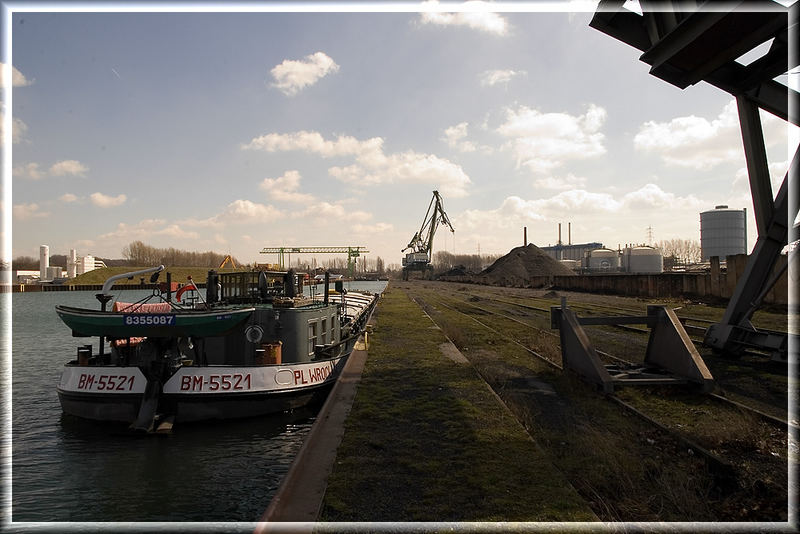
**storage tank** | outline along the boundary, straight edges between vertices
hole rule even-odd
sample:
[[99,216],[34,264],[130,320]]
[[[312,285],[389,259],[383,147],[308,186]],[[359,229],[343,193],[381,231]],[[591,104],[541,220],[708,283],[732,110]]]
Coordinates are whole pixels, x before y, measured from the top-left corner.
[[630,273],[642,273],[646,274],[663,272],[663,256],[659,250],[649,246],[637,246],[630,248],[625,248],[625,255],[626,261],[625,263],[626,271]]
[[62,268],[57,266],[51,266],[47,268],[47,275],[46,280],[53,280],[62,277]]
[[77,277],[77,254],[75,249],[70,249],[70,254],[68,259],[67,268],[67,277],[71,279]]
[[596,249],[588,252],[588,262],[587,266],[590,271],[617,271],[620,265],[619,258],[617,251],[601,248],[603,249]]
[[710,257],[717,256],[724,260],[727,255],[747,254],[747,246],[746,209],[739,210],[729,209],[727,205],[717,205],[715,209],[700,213],[701,231],[701,251],[702,261],[708,261]]
[[40,245],[40,280],[47,280],[47,269],[49,266],[49,246],[45,245]]

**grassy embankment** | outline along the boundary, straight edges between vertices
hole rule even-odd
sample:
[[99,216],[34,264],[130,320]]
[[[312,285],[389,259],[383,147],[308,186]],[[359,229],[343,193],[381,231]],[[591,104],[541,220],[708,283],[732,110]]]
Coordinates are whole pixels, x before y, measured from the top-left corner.
[[388,288],[381,300],[368,358],[327,488],[320,521],[596,521],[590,508],[468,363],[459,363],[445,356],[440,347],[448,340],[403,290]]
[[[148,267],[107,267],[109,268],[96,269],[68,281],[66,285],[80,285],[103,284],[109,277],[120,274],[146,269]],[[160,273],[158,282],[166,282],[166,272],[171,273],[172,282],[185,283],[190,275],[196,283],[205,283],[209,268],[203,267],[168,267]],[[149,283],[149,274],[135,276],[131,279],[123,279],[115,282],[115,286],[134,285],[139,285],[143,276],[145,284]]]

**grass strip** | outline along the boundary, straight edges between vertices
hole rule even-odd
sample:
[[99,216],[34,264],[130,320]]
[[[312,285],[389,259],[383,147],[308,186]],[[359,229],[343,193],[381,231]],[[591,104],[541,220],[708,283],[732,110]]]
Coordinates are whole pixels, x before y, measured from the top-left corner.
[[377,310],[377,327],[371,338],[369,355],[326,492],[320,521],[584,521],[597,520],[590,508],[470,366],[457,363],[443,355],[439,347],[447,339],[405,292],[388,287]]

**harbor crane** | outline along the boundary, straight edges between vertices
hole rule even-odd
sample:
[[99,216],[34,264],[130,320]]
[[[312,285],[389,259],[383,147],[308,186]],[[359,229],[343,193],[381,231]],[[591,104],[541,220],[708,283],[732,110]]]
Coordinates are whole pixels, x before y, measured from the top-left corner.
[[409,243],[401,252],[412,251],[405,255],[402,261],[403,269],[402,274],[403,280],[408,280],[410,271],[423,271],[423,278],[430,278],[432,271],[431,261],[432,259],[434,235],[439,225],[447,225],[453,233],[453,227],[443,207],[443,202],[439,192],[434,190],[433,195],[421,227]]

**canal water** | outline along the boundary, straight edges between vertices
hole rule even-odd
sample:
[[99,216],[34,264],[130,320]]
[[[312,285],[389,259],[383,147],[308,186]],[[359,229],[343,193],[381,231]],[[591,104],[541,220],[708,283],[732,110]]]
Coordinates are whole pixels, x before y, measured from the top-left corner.
[[[100,309],[92,291],[19,293],[0,297],[4,349],[8,349],[5,326],[11,308],[11,441],[12,463],[10,502],[12,522],[254,522],[260,519],[309,431],[319,406],[274,416],[237,421],[176,425],[172,435],[135,436],[128,433],[126,427],[79,420],[62,414],[56,391],[63,363],[75,357],[77,347],[90,341],[86,338],[73,338],[69,329],[58,318],[53,307],[58,304]],[[380,292],[387,282],[352,282],[344,287]],[[148,293],[140,291],[119,291],[120,300],[133,301]],[[6,360],[2,373],[10,371]]]

